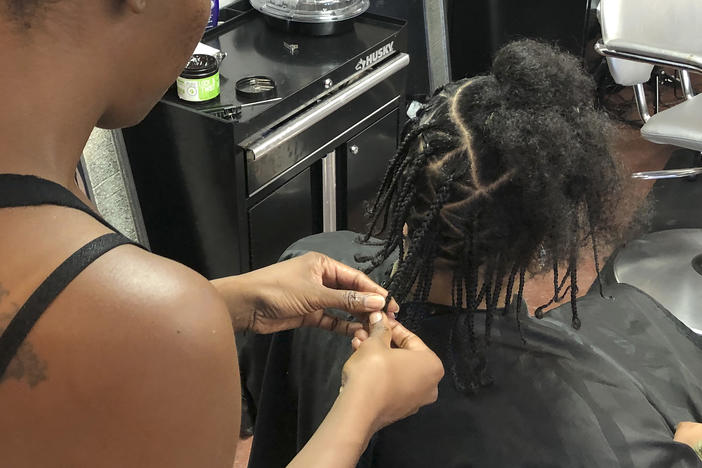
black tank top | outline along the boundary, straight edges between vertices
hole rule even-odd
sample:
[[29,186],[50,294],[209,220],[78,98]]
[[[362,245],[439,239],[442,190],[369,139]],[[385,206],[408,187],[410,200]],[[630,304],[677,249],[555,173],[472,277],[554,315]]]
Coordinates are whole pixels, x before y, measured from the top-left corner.
[[[88,243],[69,257],[47,277],[19,310],[0,337],[0,379],[3,375],[26,337],[42,315],[62,291],[88,266],[107,252],[119,246],[129,244],[138,245],[121,234],[114,232],[99,237]],[[4,208],[47,205],[57,205],[75,209],[85,212],[113,231],[118,231],[98,215],[68,190],[60,185],[50,181],[31,176],[8,174],[0,174],[0,209]]]

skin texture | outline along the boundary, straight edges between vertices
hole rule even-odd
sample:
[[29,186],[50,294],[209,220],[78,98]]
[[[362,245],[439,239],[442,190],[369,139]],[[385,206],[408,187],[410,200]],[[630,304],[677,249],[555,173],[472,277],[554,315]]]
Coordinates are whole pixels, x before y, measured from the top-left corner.
[[[133,247],[119,247],[95,262],[60,295],[31,332],[0,386],[0,446],[6,466],[196,466],[231,467],[239,421],[239,384],[232,328],[223,300],[205,279],[184,267]],[[27,90],[27,79],[31,77],[31,92],[8,93],[0,120],[0,173],[33,174],[60,183],[84,199],[72,178],[86,139],[97,122],[110,128],[135,123],[150,109],[186,61],[206,21],[209,3],[205,0],[144,1],[98,2],[70,0],[45,5],[37,15],[20,20],[0,12],[1,60],[16,65],[0,71],[0,78],[10,89]],[[56,266],[85,243],[108,231],[85,214],[61,207],[0,210],[0,282],[3,290],[0,313],[6,320]],[[161,57],[138,52],[146,44],[162,51]],[[38,133],[35,126],[37,109],[42,109],[42,128]]]
[[[0,382],[0,450],[3,467],[63,467],[76,466],[172,468],[188,467],[231,468],[240,421],[240,387],[233,328],[270,332],[298,326],[317,326],[350,334],[355,330],[324,316],[323,307],[341,307],[366,319],[388,294],[363,275],[322,256],[312,254],[257,273],[210,282],[184,266],[132,246],[120,246],[101,257],[76,278],[49,307],[28,336]],[[116,128],[138,123],[173,82],[201,37],[209,12],[209,0],[0,0],[0,62],[0,78],[5,90],[0,121],[0,173],[31,174],[59,183],[92,206],[75,184],[74,175],[82,150],[94,126]],[[388,354],[389,342],[361,356],[346,377],[349,389],[330,417],[345,424],[328,424],[319,432],[333,450],[334,442],[351,450],[339,450],[338,464],[352,466],[379,421],[389,421],[431,400],[442,371],[437,359],[410,366]],[[86,213],[57,206],[0,209],[0,332],[46,276],[83,245],[109,231]],[[419,391],[373,393],[380,381],[383,388],[400,375]],[[303,466],[327,466],[313,449],[304,451],[310,462]],[[375,366],[376,372],[364,372],[365,366]]]
[[694,422],[680,422],[676,428],[674,440],[688,445],[694,449],[702,459],[702,424]]
[[[223,300],[207,281],[185,267],[127,246],[115,249],[86,269],[58,298],[33,329],[0,386],[0,448],[7,466],[90,466],[101,460],[100,466],[230,466],[238,425],[238,383],[232,327]],[[0,253],[6,260],[0,268],[3,288],[9,292],[0,304],[3,316],[13,313],[51,269],[90,238],[107,232],[83,214],[51,206],[28,210],[0,210],[2,229]],[[40,233],[49,231],[57,234],[48,239]],[[11,255],[23,250],[24,256]]]

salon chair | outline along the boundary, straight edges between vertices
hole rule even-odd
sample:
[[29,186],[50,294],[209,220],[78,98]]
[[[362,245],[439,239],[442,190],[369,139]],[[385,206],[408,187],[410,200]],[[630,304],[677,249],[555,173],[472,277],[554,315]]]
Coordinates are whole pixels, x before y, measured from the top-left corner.
[[[608,65],[615,82],[623,86],[633,86],[638,110],[644,124],[640,132],[644,139],[660,144],[669,144],[699,152],[702,150],[702,95],[696,97],[692,88],[689,72],[702,73],[702,43],[699,28],[702,23],[702,2],[695,0],[677,0],[666,2],[655,0],[601,0],[598,10],[602,33],[602,38],[595,46],[596,51],[607,58]],[[650,115],[643,84],[650,80],[654,65],[672,67],[678,72],[685,101],[658,113],[658,91],[656,95],[656,114]],[[702,167],[695,168],[635,173],[632,177],[647,179],[682,178],[702,174]]]
[[[638,109],[644,124],[641,130],[642,138],[656,143],[673,145],[699,153],[702,149],[702,94],[695,96],[691,85],[689,72],[702,73],[702,0],[601,0],[598,11],[603,37],[595,46],[596,51],[606,57],[613,78],[620,85],[633,86]],[[702,229],[671,229],[648,234],[629,243],[618,252],[613,260],[614,280],[636,287],[655,299],[695,333],[702,334]],[[669,109],[659,111],[657,101],[653,116],[649,112],[643,84],[649,81],[655,64],[673,68],[678,72],[685,100]],[[702,166],[693,168],[635,173],[632,177],[648,179],[685,178],[702,174]],[[655,99],[658,101],[658,85]]]

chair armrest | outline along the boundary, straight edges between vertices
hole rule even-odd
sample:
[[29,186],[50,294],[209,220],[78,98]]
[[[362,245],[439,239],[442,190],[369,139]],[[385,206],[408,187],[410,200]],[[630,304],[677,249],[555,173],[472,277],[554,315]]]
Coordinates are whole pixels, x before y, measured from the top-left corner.
[[596,43],[594,47],[597,53],[604,56],[629,60],[657,65],[666,66],[697,73],[702,73],[702,58],[692,54],[684,54],[679,52],[669,51],[662,49],[657,49],[649,46],[632,44],[624,41],[616,40],[611,41],[606,44],[600,40]]

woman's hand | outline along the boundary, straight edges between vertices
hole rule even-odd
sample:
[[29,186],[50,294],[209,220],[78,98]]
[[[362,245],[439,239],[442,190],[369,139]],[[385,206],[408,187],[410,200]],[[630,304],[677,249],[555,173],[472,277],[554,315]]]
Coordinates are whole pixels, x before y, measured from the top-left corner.
[[677,425],[674,440],[688,445],[693,448],[700,458],[702,458],[702,424],[693,422],[682,422]]
[[440,360],[418,337],[384,314],[377,312],[370,315],[370,336],[366,332],[364,341],[354,341],[355,352],[344,366],[340,394],[330,412],[308,443],[287,467],[292,468],[312,468],[321,467],[350,468],[355,467],[373,433],[393,422],[415,413],[422,406],[436,401],[438,394],[438,383],[443,375],[443,367]]
[[444,374],[443,366],[437,355],[425,345],[421,339],[397,322],[380,313],[373,313],[370,317],[370,335],[364,331],[358,330],[352,344],[356,351],[346,363],[343,370],[341,393],[356,391],[368,393],[368,400],[364,407],[377,414],[374,424],[375,431],[417,412],[420,407],[435,402],[438,396],[438,384]]
[[[351,336],[362,327],[362,323],[348,322],[325,314],[324,309],[331,308],[342,309],[364,320],[369,313],[383,309],[388,292],[361,272],[321,254],[314,252],[239,276],[220,279],[212,282],[226,300],[236,331],[245,329],[264,334],[306,326],[322,328]],[[393,300],[387,311],[392,314],[400,308]]]

